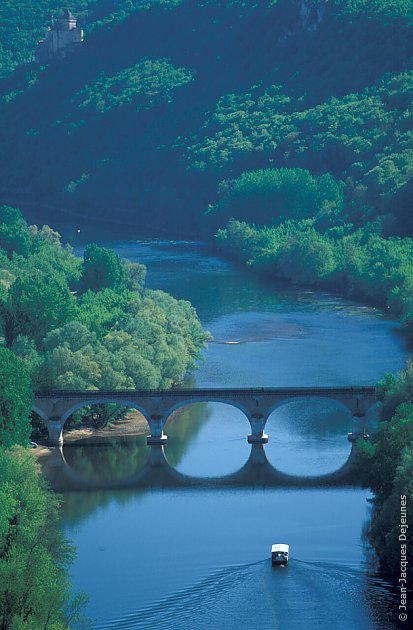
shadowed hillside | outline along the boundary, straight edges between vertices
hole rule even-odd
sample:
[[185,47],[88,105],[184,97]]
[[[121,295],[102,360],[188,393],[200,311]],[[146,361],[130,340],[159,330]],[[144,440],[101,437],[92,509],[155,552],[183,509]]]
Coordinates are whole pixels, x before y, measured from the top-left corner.
[[[2,93],[0,132],[3,146],[0,174],[0,202],[19,205],[30,218],[82,227],[86,221],[110,221],[138,233],[198,236],[201,218],[209,203],[216,203],[219,182],[234,178],[246,170],[269,167],[306,168],[317,176],[327,172],[345,183],[346,206],[352,219],[391,213],[402,216],[406,211],[406,196],[402,191],[413,173],[411,139],[411,2],[280,0],[273,2],[167,1],[73,2],[87,36],[81,50],[69,57],[41,67],[30,61],[36,37],[57,5],[45,0],[28,22],[22,61],[29,60],[0,82]],[[8,68],[16,62],[15,45],[8,50]]]

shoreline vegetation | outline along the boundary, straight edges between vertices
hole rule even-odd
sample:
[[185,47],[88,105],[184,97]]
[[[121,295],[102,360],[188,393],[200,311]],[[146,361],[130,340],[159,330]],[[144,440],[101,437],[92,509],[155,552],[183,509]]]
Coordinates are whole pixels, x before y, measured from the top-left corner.
[[231,218],[226,227],[218,230],[215,236],[216,251],[221,255],[252,271],[256,275],[267,280],[286,281],[305,288],[331,291],[336,295],[382,309],[385,314],[398,322],[410,348],[413,344],[413,240],[409,238],[382,237],[380,223],[368,224],[356,230],[353,225],[335,226],[323,231],[318,230],[313,219],[298,221],[288,220],[278,225],[257,225]]
[[[386,218],[376,219],[357,226],[346,221],[346,213],[339,186],[328,183],[327,192],[333,190],[335,202],[320,203],[320,191],[326,200],[326,190],[307,172],[268,169],[243,174],[228,187],[222,200],[207,213],[207,219],[215,225],[221,221],[227,226],[216,229],[215,240],[217,251],[268,280],[293,282],[301,286],[330,290],[344,297],[360,300],[384,309],[387,314],[400,322],[402,331],[410,348],[413,344],[413,238],[386,235]],[[374,492],[372,517],[366,532],[384,574],[396,584],[400,574],[400,497],[409,504],[413,502],[413,363],[410,359],[405,370],[396,375],[387,375],[378,385],[378,397],[382,401],[380,426],[369,442],[358,440],[360,459],[359,475],[364,485]],[[406,514],[405,541],[407,556],[413,557],[413,517],[411,511]],[[413,567],[408,567],[406,572],[410,581],[413,577]]]
[[[47,466],[48,448],[39,448],[36,455],[27,447],[34,432],[42,433],[42,422],[31,411],[34,391],[54,389],[125,389],[169,387],[182,380],[187,372],[195,369],[209,336],[203,329],[192,306],[161,291],[150,291],[145,288],[145,266],[121,260],[114,251],[92,244],[87,246],[82,260],[75,257],[70,247],[61,245],[60,235],[49,227],[29,226],[18,209],[3,205],[0,209],[0,321],[2,341],[0,348],[0,624],[3,629],[22,628],[66,630],[72,627],[90,627],[90,622],[82,617],[86,598],[82,593],[75,596],[67,573],[74,558],[74,550],[62,534],[60,527],[60,499],[51,490],[41,474],[41,466]],[[67,441],[83,438],[91,424],[101,434],[143,432],[141,414],[130,414],[126,408],[114,405],[90,405],[72,416],[75,429]],[[115,428],[108,426],[116,420],[121,423]]]

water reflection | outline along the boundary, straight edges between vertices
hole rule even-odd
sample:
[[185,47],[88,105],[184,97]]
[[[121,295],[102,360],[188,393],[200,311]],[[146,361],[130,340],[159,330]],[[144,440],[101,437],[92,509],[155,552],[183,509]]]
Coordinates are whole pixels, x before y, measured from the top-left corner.
[[68,466],[79,473],[86,479],[103,481],[126,478],[134,474],[146,465],[151,448],[147,446],[145,435],[135,436],[131,439],[125,438],[111,438],[107,441],[102,440],[98,443],[94,442],[93,438],[86,439],[71,443],[63,449],[64,458]]
[[[265,428],[270,440],[264,451],[269,463],[279,472],[299,476],[320,476],[338,470],[349,458],[351,447],[347,439],[347,433],[353,429],[353,419],[349,413],[341,409],[332,401],[312,399],[287,403],[272,413]],[[171,468],[186,476],[197,478],[214,478],[230,475],[240,470],[251,458],[251,450],[246,439],[250,426],[244,414],[236,408],[220,403],[195,403],[173,414],[164,428],[169,440],[165,447],[166,459]],[[103,487],[106,481],[116,481],[134,476],[145,467],[150,456],[154,462],[153,451],[146,445],[146,435],[101,439],[96,444],[91,437],[64,446],[64,457],[67,464],[73,471],[79,472],[85,480],[101,480]]]
[[[308,487],[357,485],[358,480],[355,476],[354,465],[356,458],[355,449],[352,449],[346,462],[332,473],[309,476],[291,475],[278,470],[267,460],[264,444],[251,444],[249,448],[249,456],[243,465],[236,471],[223,475],[207,476],[203,473],[199,476],[188,475],[172,467],[168,461],[163,446],[152,446],[149,450],[149,457],[137,458],[120,472],[117,467],[107,470],[105,475],[97,475],[100,466],[108,461],[99,455],[99,449],[91,447],[83,447],[76,456],[76,468],[72,468],[64,454],[75,451],[76,447],[66,448],[64,453],[62,448],[53,448],[47,457],[43,457],[43,471],[52,488],[59,492],[84,491],[105,491],[164,488],[203,488],[242,487],[247,488],[264,487]],[[123,450],[123,458],[128,459],[128,447]],[[112,447],[103,447],[104,452]],[[95,453],[98,461],[94,462]],[[140,451],[132,447],[132,451]],[[127,438],[133,443],[133,438]]]
[[353,430],[353,419],[350,413],[333,401],[317,399],[310,400],[292,401],[273,411],[266,425],[266,432],[270,437],[266,451],[268,460],[280,471],[293,475],[318,475],[327,474],[336,470],[346,462],[351,450],[351,446],[347,439],[347,433]]

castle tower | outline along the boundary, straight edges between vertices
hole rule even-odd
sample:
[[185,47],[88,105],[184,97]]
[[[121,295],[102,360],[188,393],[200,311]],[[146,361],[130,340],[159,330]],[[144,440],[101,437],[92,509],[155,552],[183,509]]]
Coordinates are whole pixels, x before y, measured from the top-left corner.
[[52,30],[69,31],[77,28],[77,21],[75,17],[68,8],[64,8],[61,17],[57,19],[52,27]]
[[50,61],[54,58],[63,58],[69,53],[79,46],[83,41],[83,30],[77,26],[77,20],[70,10],[66,8],[62,11],[62,15],[53,21],[51,26],[48,27],[44,40],[39,41],[36,53],[36,60],[41,63]]

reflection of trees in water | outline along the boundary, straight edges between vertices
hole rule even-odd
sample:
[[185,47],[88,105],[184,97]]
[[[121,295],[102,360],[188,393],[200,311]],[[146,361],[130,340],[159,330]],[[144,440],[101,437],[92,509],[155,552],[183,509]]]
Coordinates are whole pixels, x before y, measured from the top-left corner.
[[211,410],[207,403],[194,403],[177,412],[168,420],[165,431],[168,436],[168,441],[166,447],[166,454],[169,464],[174,467],[178,466],[189,448],[192,440],[197,436],[202,426],[211,417]]
[[138,497],[143,498],[147,491],[138,490],[104,491],[80,492],[75,492],[65,493],[62,504],[62,514],[65,525],[73,525],[81,522],[95,514],[97,510],[109,505],[114,502],[118,505],[125,505]]
[[120,479],[133,474],[145,465],[149,454],[149,448],[146,444],[146,436],[133,436],[126,438],[105,438],[105,445],[94,446],[87,440],[83,440],[80,445],[75,444],[64,448],[64,454],[67,464],[86,478],[103,480]]
[[[80,444],[75,443],[64,447],[64,454],[67,464],[86,478],[107,480],[124,478],[136,472],[146,464],[150,448],[146,444],[146,436],[131,436],[127,438],[106,438],[108,444],[96,446],[92,446],[93,440],[82,439]],[[210,417],[211,413],[206,403],[197,403],[178,412],[167,423],[168,443],[168,460],[172,466],[177,466],[190,446],[190,442],[198,433],[205,421]],[[115,501],[118,505],[127,504],[138,496],[143,497],[147,491],[139,490],[123,490],[121,491],[103,491],[64,493],[63,510],[63,518],[65,523],[72,524],[83,521],[87,517],[91,516],[97,509],[105,506]],[[193,383],[188,380],[187,387],[193,387]]]

